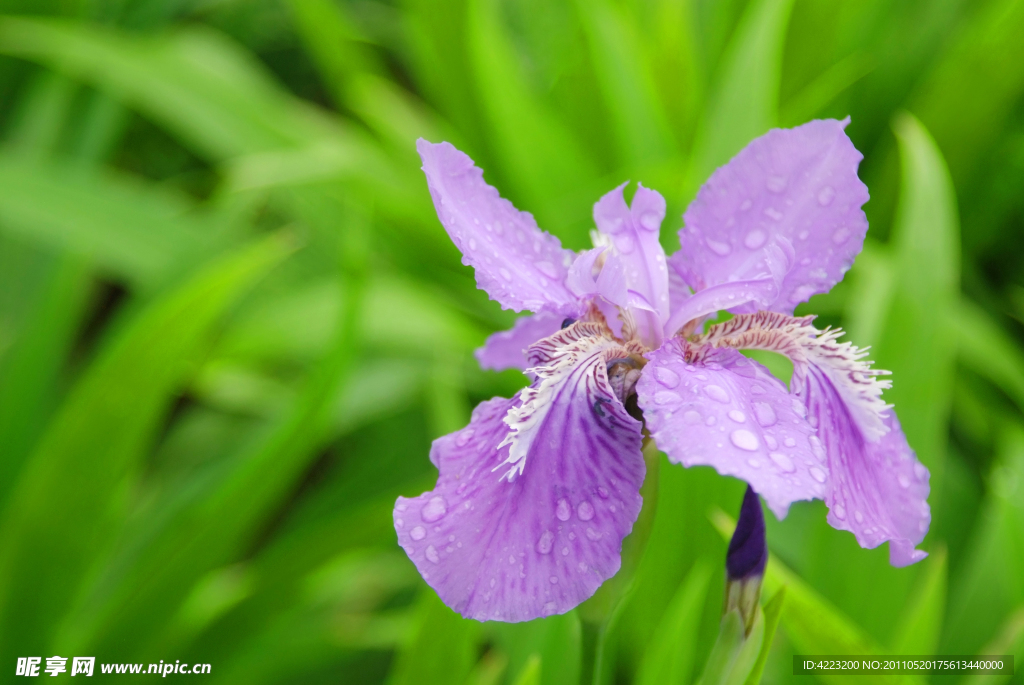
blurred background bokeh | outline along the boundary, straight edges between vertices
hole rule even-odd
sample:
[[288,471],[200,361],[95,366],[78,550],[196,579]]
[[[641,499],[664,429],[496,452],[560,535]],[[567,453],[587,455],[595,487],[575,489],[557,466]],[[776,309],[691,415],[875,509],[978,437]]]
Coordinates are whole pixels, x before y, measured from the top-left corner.
[[[627,178],[660,190],[670,203],[662,242],[674,250],[683,209],[711,171],[768,128],[850,115],[848,133],[865,156],[859,172],[871,190],[869,240],[842,284],[797,310],[846,329],[896,381],[890,393],[911,443],[931,472],[933,521],[922,564],[890,568],[886,549],[861,550],[851,534],[828,528],[822,503],[797,503],[783,523],[768,515],[769,541],[778,568],[765,597],[785,581],[788,594],[763,680],[790,681],[795,653],[1024,654],[1024,1],[1004,0],[2,0],[0,34],[0,670],[6,683],[19,656],[95,655],[98,662],[206,661],[213,683],[694,683],[715,636],[721,611],[725,541],[712,522],[717,510],[736,515],[743,485],[708,470],[661,465],[651,473],[648,530],[610,596],[564,616],[512,626],[464,621],[440,604],[396,544],[390,512],[396,496],[422,493],[437,476],[427,457],[431,439],[464,426],[474,403],[524,386],[522,374],[480,372],[471,351],[515,318],[485,297],[437,221],[414,148],[416,137],[450,141],[471,155],[502,192],[572,249],[587,247],[591,204]],[[923,678],[859,676],[863,681],[922,682]]]

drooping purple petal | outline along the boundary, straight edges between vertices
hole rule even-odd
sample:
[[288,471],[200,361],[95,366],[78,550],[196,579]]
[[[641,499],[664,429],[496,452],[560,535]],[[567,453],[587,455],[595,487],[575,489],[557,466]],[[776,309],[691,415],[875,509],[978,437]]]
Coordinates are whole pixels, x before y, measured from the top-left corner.
[[712,350],[700,364],[687,363],[683,357],[683,341],[673,339],[648,356],[649,360],[637,385],[638,399],[648,427],[658,446],[672,461],[686,466],[711,465],[722,475],[731,475],[746,481],[761,495],[778,518],[783,519],[793,501],[825,497],[828,471],[824,452],[811,427],[803,417],[804,405],[761,365],[730,349]]
[[483,369],[499,371],[511,368],[522,370],[527,368],[526,350],[529,346],[559,330],[565,317],[560,314],[548,312],[520,317],[515,323],[512,329],[490,335],[484,345],[473,353]]
[[620,307],[632,309],[641,339],[651,346],[660,345],[663,326],[669,315],[668,273],[664,251],[659,242],[659,229],[667,208],[663,197],[655,191],[639,186],[632,200],[632,206],[627,206],[623,194],[626,184],[622,184],[602,197],[594,206],[593,215],[599,231],[610,238],[612,246],[597,281],[598,292],[610,302]]
[[504,443],[511,430],[505,421],[510,410],[520,405],[521,398],[491,400],[478,405],[467,428],[434,441],[431,458],[441,471],[435,489],[414,498],[399,498],[393,513],[399,542],[427,582],[448,606],[468,618],[516,622],[568,611],[593,594],[602,582],[619,571],[622,540],[631,530],[641,507],[639,489],[644,477],[640,424],[629,416],[609,388],[603,362],[580,362],[579,373],[570,373],[532,441],[523,472],[510,481],[501,476],[510,448]]
[[478,286],[506,309],[568,313],[575,308],[576,299],[565,286],[565,276],[576,254],[563,248],[557,238],[539,229],[531,214],[519,211],[494,188],[484,182],[482,172],[469,157],[447,142],[435,144],[419,138],[417,146],[438,216],[453,241],[463,254],[463,263],[475,269]]
[[825,501],[829,508],[828,521],[835,528],[852,532],[862,547],[873,548],[889,540],[890,563],[901,568],[927,557],[927,552],[915,549],[927,533],[931,518],[927,497],[929,493],[929,473],[909,446],[893,410],[883,419],[888,431],[875,441],[868,440],[855,420],[851,418],[851,410],[829,377],[816,367],[811,367],[803,378],[794,377],[794,388],[807,403],[809,420],[816,425],[827,454],[830,476]]
[[776,300],[764,308],[751,304],[731,309],[741,313],[763,308],[790,314],[796,305],[817,293],[827,292],[848,270],[863,244],[868,225],[861,207],[868,199],[867,188],[856,175],[861,156],[843,130],[849,120],[816,120],[792,129],[775,129],[750,143],[726,165],[715,171],[686,211],[680,233],[681,249],[669,261],[695,291],[726,282],[758,278],[771,271],[767,250],[773,246],[793,255]]

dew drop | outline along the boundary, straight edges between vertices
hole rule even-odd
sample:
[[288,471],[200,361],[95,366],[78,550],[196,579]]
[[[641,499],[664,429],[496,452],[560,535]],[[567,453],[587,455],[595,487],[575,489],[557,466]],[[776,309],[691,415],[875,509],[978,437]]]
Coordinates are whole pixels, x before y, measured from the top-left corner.
[[779,221],[783,218],[783,214],[777,210],[771,207],[769,207],[764,210],[764,214],[770,218],[775,221]]
[[640,219],[640,225],[645,229],[649,231],[655,231],[660,228],[661,220],[658,214],[653,212],[647,212],[642,215]]
[[516,563],[516,559],[514,555],[510,555],[509,558],[509,564],[512,565]]
[[598,531],[592,528],[588,527],[586,531],[586,535],[591,541],[595,541],[600,540],[603,535]]
[[556,603],[552,601],[553,602],[547,602],[544,606],[544,611],[548,614],[552,614],[556,611],[557,607]]
[[709,426],[712,426],[716,424],[717,420],[715,416],[710,416],[706,419],[705,423]]
[[540,261],[535,264],[536,268],[544,275],[554,280],[558,278],[559,273],[555,266],[551,262],[545,261]]
[[586,572],[587,570],[587,566],[585,562],[579,562],[578,567],[581,572]]
[[783,442],[786,447],[790,447],[791,448],[795,446],[796,442],[794,438],[792,437],[786,437]]
[[857,522],[858,523],[862,523],[864,519],[864,517],[861,511],[857,510],[854,513],[854,517]]
[[505,268],[503,267],[499,269],[500,275],[507,281],[511,281],[512,277],[511,273]]
[[555,576],[550,576],[548,581],[552,584],[557,584],[559,579]]
[[654,399],[655,403],[659,405],[663,405],[681,402],[679,395],[673,392],[665,391],[660,391],[655,394]]
[[777,423],[777,417],[775,412],[770,404],[762,402],[755,402],[753,405],[754,414],[757,421],[762,427],[769,427]]
[[818,193],[817,198],[819,205],[823,206],[827,206],[831,204],[835,196],[835,190],[830,186],[825,185]]
[[746,211],[750,209],[752,205],[751,199],[745,199],[739,206],[740,211]]
[[597,489],[598,494],[602,499],[606,499],[609,497],[609,493],[607,489],[603,487],[599,486]]
[[421,516],[422,520],[428,523],[432,523],[441,519],[447,512],[446,502],[443,497],[438,496],[430,499],[421,511]]
[[468,245],[470,250],[475,250],[477,246],[475,239],[471,238],[468,242]]
[[915,463],[913,468],[916,477],[919,481],[923,481],[927,478],[928,474],[926,467],[919,463]]
[[803,402],[797,398],[793,397],[791,403],[792,401],[792,409],[799,417],[804,418],[806,417],[806,408]]
[[706,238],[705,241],[708,247],[714,252],[720,256],[726,256],[731,253],[731,246],[726,242],[717,241],[710,238]]
[[539,553],[544,554],[550,553],[553,544],[554,534],[550,531],[545,531],[541,536],[537,543],[536,548]]
[[898,477],[898,483],[902,488],[906,489],[910,487],[910,480],[906,475],[901,473]]
[[463,430],[456,439],[456,445],[460,447],[465,446],[474,435],[474,429],[470,429]]
[[493,577],[490,581],[490,587],[493,588],[496,586],[496,579],[494,578]]
[[613,238],[616,247],[621,254],[629,254],[634,250],[635,246],[633,238],[627,233],[620,233]]
[[747,460],[748,465],[749,465],[754,468],[759,468],[760,464],[760,461],[756,459],[752,458]]
[[680,379],[678,375],[670,369],[663,367],[656,367],[654,371],[655,377],[660,384],[668,388],[675,388],[678,386]]
[[835,232],[832,237],[832,240],[835,244],[840,245],[847,241],[850,236],[850,231],[847,227],[842,227]]
[[836,517],[841,520],[845,520],[846,514],[845,507],[841,504],[836,504],[832,511],[835,513]]
[[410,537],[415,541],[419,541],[423,539],[426,534],[426,530],[421,526],[415,526],[410,532]]
[[816,467],[812,467],[809,471],[811,475],[814,479],[820,483],[824,483],[826,480],[826,475],[820,468]]
[[433,545],[431,545],[426,548],[425,555],[428,560],[435,564],[439,563],[439,556],[437,551]]
[[577,508],[577,515],[581,521],[588,521],[592,519],[595,512],[592,504],[587,501],[582,501]]
[[711,384],[704,387],[704,392],[712,399],[721,403],[729,403],[729,396],[727,392],[718,385]]
[[683,415],[683,420],[685,424],[691,425],[695,425],[702,422],[702,417],[698,411],[692,410],[687,410]]
[[765,389],[761,386],[757,384],[753,384],[750,388],[751,394],[758,395],[765,393]]
[[798,234],[798,238],[801,240],[805,240],[808,238],[809,234],[808,230],[803,230]]
[[815,457],[823,461],[826,455],[825,451],[819,439],[815,436],[810,436],[808,440]]
[[746,417],[744,413],[738,410],[733,409],[728,412],[728,417],[735,422],[740,423],[745,423]]
[[775,438],[770,433],[765,433],[763,437],[765,441],[768,448],[772,450],[777,449],[778,444]]
[[749,249],[753,250],[762,247],[766,241],[767,237],[765,232],[759,229],[754,229],[747,234],[744,241],[744,245]]
[[742,429],[734,430],[730,435],[730,441],[738,448],[747,451],[756,451],[759,447],[759,442],[756,436],[748,430]]
[[787,180],[785,176],[769,175],[766,181],[766,186],[768,190],[774,193],[780,193],[784,191],[787,185]]
[[796,470],[793,462],[786,454],[779,452],[770,452],[769,457],[784,473],[792,473]]
[[556,517],[561,521],[568,521],[571,515],[571,507],[565,498],[560,498],[556,504]]

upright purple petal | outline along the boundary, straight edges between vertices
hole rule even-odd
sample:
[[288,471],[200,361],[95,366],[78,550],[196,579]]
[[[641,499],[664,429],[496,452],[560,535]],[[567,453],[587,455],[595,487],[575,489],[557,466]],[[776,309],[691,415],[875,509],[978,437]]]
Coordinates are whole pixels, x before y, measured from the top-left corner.
[[747,482],[761,495],[778,518],[784,518],[792,501],[825,497],[828,471],[821,444],[816,442],[813,429],[803,417],[804,406],[762,366],[731,349],[712,350],[701,363],[691,364],[683,359],[683,341],[674,338],[658,350],[647,355],[649,360],[637,385],[638,398],[647,425],[659,448],[674,462],[686,466],[711,465],[721,474],[734,476]]
[[813,366],[801,380],[794,374],[794,387],[807,403],[809,420],[818,427],[818,435],[824,444],[831,473],[825,498],[829,508],[828,521],[835,528],[852,532],[862,547],[873,548],[889,540],[890,563],[895,566],[905,566],[922,560],[928,554],[915,548],[923,539],[930,525],[931,515],[927,499],[929,492],[929,472],[916,458],[892,410],[883,420],[888,432],[873,441],[866,438],[862,429],[852,417],[852,411],[829,377]]
[[463,263],[475,269],[478,286],[506,309],[567,313],[575,309],[576,299],[565,286],[567,271],[576,254],[563,248],[557,238],[539,229],[531,214],[519,211],[494,188],[484,182],[482,172],[469,157],[447,142],[434,144],[419,138],[417,146],[438,216],[453,241],[463,254]]
[[512,329],[495,333],[488,337],[483,347],[477,349],[474,354],[482,369],[499,371],[512,368],[523,370],[527,368],[526,350],[536,342],[560,330],[564,318],[561,314],[543,312],[539,314],[522,316],[515,323]]
[[435,440],[430,458],[441,470],[435,489],[414,498],[399,498],[393,514],[398,540],[425,579],[449,607],[471,619],[516,622],[568,611],[590,596],[619,569],[622,539],[630,532],[641,507],[639,489],[644,477],[640,424],[626,413],[608,384],[604,361],[584,356],[564,378],[544,419],[530,429],[535,432],[526,457],[525,470],[510,481],[502,477],[509,454],[507,416],[523,401],[519,395],[510,400],[496,398],[478,406],[467,429]]
[[862,247],[868,224],[861,207],[868,199],[868,190],[856,175],[861,156],[843,130],[849,120],[816,120],[792,129],[775,129],[750,143],[726,165],[715,171],[684,214],[685,227],[680,230],[681,249],[669,260],[693,289],[698,290],[730,281],[760,278],[772,272],[770,249],[782,250],[791,256],[777,300],[765,306],[751,304],[729,309],[741,313],[763,308],[790,314],[796,305],[817,293],[826,292],[843,277]]
[[669,294],[668,273],[664,251],[659,242],[659,229],[667,208],[663,197],[655,191],[639,186],[632,201],[632,206],[627,206],[623,194],[624,184],[604,195],[595,205],[593,212],[595,222],[600,232],[609,237],[612,245],[597,281],[598,291],[609,301],[623,308],[633,308],[641,339],[651,346],[660,345],[663,326],[669,315]]

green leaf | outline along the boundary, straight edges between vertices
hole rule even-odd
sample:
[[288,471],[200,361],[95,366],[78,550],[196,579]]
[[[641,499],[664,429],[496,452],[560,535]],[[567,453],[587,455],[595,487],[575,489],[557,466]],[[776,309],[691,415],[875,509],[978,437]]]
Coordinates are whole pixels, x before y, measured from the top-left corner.
[[211,330],[228,306],[291,249],[279,234],[204,268],[199,274],[143,309],[101,352],[71,392],[28,463],[0,523],[0,531],[6,543],[0,553],[0,642],[32,649],[48,640],[56,620],[67,610],[95,553],[106,546],[125,506],[125,490],[196,356],[203,350]]
[[744,685],[750,676],[762,650],[765,633],[765,623],[763,612],[758,606],[756,615],[749,634],[745,634],[744,621],[738,610],[729,611],[722,618],[719,635],[710,653],[698,685]]
[[579,616],[575,610],[565,614],[547,617],[520,624],[497,624],[493,626],[497,643],[509,659],[508,673],[520,673],[528,669],[531,658],[537,657],[542,665],[539,682],[545,685],[575,684],[580,682],[582,647],[582,631]]
[[958,361],[986,378],[1001,389],[1016,402],[1018,407],[1024,412],[1024,355],[1019,344],[993,320],[982,308],[965,298],[961,298],[955,306],[947,311],[944,321],[946,327],[955,338],[958,356]]
[[[523,73],[499,15],[497,0],[468,0],[469,52],[477,89],[487,114],[491,132],[490,140],[512,187],[528,204],[523,207],[537,214],[541,224],[556,233],[568,224],[589,218],[593,197],[578,198],[579,189],[591,190],[595,182],[594,167],[570,130],[554,116],[533,92]],[[581,224],[570,237],[582,244],[586,229]]]
[[532,654],[514,681],[514,685],[540,685],[541,681],[542,667],[542,659],[538,654]]
[[686,685],[692,681],[691,676],[695,664],[697,635],[707,597],[707,590],[712,574],[712,567],[709,561],[702,559],[693,565],[689,573],[669,603],[654,634],[654,638],[645,653],[637,673],[637,685]]
[[[410,641],[397,653],[388,685],[443,685],[465,682],[475,662],[475,650],[479,626],[477,622],[460,617],[443,604],[432,589],[426,587],[421,591],[419,624]],[[533,670],[539,670],[539,657],[537,663]]]
[[955,195],[949,173],[935,142],[919,122],[909,115],[901,115],[894,124],[900,147],[903,170],[900,203],[891,237],[896,275],[896,288],[880,338],[871,353],[877,367],[893,371],[893,386],[883,398],[894,405],[909,442],[925,465],[931,470],[932,506],[936,506],[935,495],[942,492],[942,473],[951,401],[955,354],[954,339],[945,333],[942,318],[937,312],[950,311],[959,300],[959,227]]
[[211,221],[194,215],[192,206],[180,196],[142,186],[132,179],[34,162],[0,154],[0,184],[5,190],[0,196],[0,229],[20,238],[58,249],[65,249],[96,262],[101,269],[133,284],[152,285],[164,278],[187,258],[192,258],[211,242],[210,238],[219,228]]
[[675,146],[665,113],[658,99],[650,71],[645,63],[638,32],[625,13],[605,0],[579,0],[576,5],[587,34],[591,57],[606,106],[612,117],[618,149],[618,158],[632,167],[661,160],[673,155]]
[[892,646],[894,654],[918,654],[923,655],[937,653],[945,613],[947,596],[947,553],[943,546],[932,552],[919,570],[914,594],[909,601],[900,620]]
[[747,680],[745,685],[758,685],[761,681],[765,666],[773,644],[775,633],[780,621],[785,600],[786,587],[782,586],[768,602],[764,607],[763,613],[765,625],[763,641],[760,652]]
[[688,200],[694,196],[698,188],[716,168],[724,164],[752,140],[768,131],[777,122],[779,89],[783,43],[793,0],[754,0],[747,7],[728,45],[716,82],[710,93],[706,110],[693,146],[684,195]]

